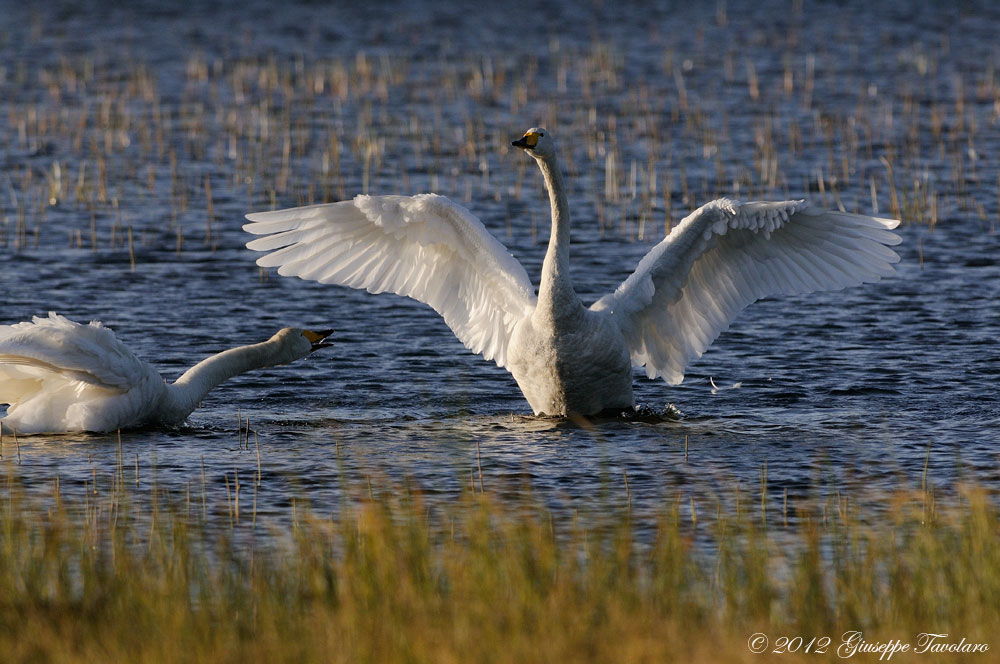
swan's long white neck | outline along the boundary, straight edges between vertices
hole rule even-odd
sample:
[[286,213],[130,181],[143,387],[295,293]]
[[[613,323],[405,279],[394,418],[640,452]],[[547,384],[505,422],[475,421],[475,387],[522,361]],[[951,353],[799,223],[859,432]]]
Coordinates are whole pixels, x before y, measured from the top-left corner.
[[547,251],[543,263],[538,296],[538,310],[551,313],[557,318],[576,313],[583,308],[571,282],[569,263],[570,235],[570,218],[566,193],[560,168],[554,155],[537,160],[549,194],[551,209],[551,233]]
[[259,343],[230,349],[205,359],[192,367],[183,374],[172,384],[167,385],[165,400],[160,410],[162,420],[170,422],[179,422],[188,416],[199,404],[206,394],[218,385],[233,377],[252,370],[279,364],[288,360],[276,355],[277,342],[273,339]]

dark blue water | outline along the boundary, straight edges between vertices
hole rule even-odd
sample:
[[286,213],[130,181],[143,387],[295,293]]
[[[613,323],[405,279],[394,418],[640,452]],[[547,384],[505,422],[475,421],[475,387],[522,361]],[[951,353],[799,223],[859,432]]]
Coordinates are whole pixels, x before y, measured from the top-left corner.
[[[998,201],[1000,98],[1000,12],[992,5],[928,3],[725,3],[652,9],[645,3],[554,3],[467,11],[460,3],[370,3],[357,9],[255,2],[185,9],[140,3],[117,9],[98,3],[4,4],[0,13],[0,322],[11,323],[53,310],[78,320],[100,319],[170,379],[208,354],[265,338],[284,325],[334,327],[336,345],[301,362],[236,378],[213,392],[181,429],[121,434],[128,479],[138,455],[140,485],[200,493],[204,463],[207,490],[218,505],[238,471],[245,502],[262,453],[258,511],[281,519],[293,497],[332,509],[346,484],[410,482],[434,500],[447,501],[474,481],[515,497],[525,485],[561,511],[605,499],[625,500],[625,477],[634,509],[651,511],[688,496],[758,495],[764,465],[773,502],[823,491],[888,490],[927,481],[945,492],[963,477],[1000,487],[1000,247]],[[472,209],[536,277],[547,240],[547,209],[538,172],[508,141],[538,123],[552,130],[565,156],[574,217],[573,274],[579,290],[592,300],[618,285],[671,221],[716,196],[781,199],[807,197],[831,207],[892,215],[894,184],[904,240],[896,278],[844,292],[768,300],[751,306],[690,370],[679,388],[636,375],[637,400],[657,410],[672,402],[684,415],[677,421],[576,423],[533,418],[510,375],[466,351],[432,310],[415,302],[260,274],[240,228],[244,212],[372,193],[442,192]],[[58,474],[65,492],[113,473],[119,452],[116,435],[21,438],[19,463],[7,437],[1,463],[31,485],[46,486]],[[236,418],[250,418],[253,437],[242,447]]]

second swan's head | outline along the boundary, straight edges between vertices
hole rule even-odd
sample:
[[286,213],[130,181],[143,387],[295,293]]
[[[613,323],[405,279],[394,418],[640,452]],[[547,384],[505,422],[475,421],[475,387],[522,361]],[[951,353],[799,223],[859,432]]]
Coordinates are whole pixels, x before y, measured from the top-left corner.
[[270,342],[276,343],[275,356],[275,364],[282,364],[289,363],[306,356],[317,349],[333,345],[326,339],[332,334],[333,330],[314,331],[288,327],[281,330],[271,337]]
[[520,148],[537,159],[540,158],[554,156],[555,150],[554,143],[548,131],[543,128],[536,127],[530,129],[519,139],[512,142],[512,146]]

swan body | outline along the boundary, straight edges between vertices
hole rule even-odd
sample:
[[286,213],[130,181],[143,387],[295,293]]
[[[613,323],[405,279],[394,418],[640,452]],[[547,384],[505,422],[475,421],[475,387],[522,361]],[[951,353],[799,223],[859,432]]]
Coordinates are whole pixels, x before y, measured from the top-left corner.
[[566,193],[551,134],[535,127],[512,143],[537,161],[550,198],[552,229],[536,295],[526,271],[468,210],[440,195],[358,196],[350,201],[249,214],[244,229],[261,237],[247,243],[249,249],[269,252],[257,259],[258,266],[278,268],[278,274],[380,292],[394,292],[429,304],[468,348],[510,371],[535,414],[562,416],[633,407],[632,366],[645,367],[646,375],[678,384],[688,363],[699,357],[744,307],[765,296],[839,289],[877,281],[894,273],[897,220],[815,209],[803,201],[741,203],[721,198],[691,213],[641,260],[635,271],[614,291],[586,308],[573,289],[569,267],[570,227]]
[[118,340],[112,331],[97,321],[83,325],[51,312],[47,317],[0,327],[0,403],[9,404],[6,416],[0,419],[2,428],[20,433],[61,433],[83,431],[104,432],[146,425],[180,423],[191,413],[210,390],[227,379],[254,369],[288,363],[306,356],[313,350],[324,345],[323,341],[330,331],[314,332],[292,328],[282,329],[265,342],[231,349],[205,359],[187,371],[172,384],[167,384],[155,369]]
[[507,353],[507,367],[516,380],[529,404],[537,414],[566,415],[571,413],[592,414],[607,410],[632,409],[634,402],[632,388],[632,365],[622,333],[608,314],[584,308],[578,301],[571,306],[557,297],[547,304],[547,299],[541,298],[534,311],[514,327]]

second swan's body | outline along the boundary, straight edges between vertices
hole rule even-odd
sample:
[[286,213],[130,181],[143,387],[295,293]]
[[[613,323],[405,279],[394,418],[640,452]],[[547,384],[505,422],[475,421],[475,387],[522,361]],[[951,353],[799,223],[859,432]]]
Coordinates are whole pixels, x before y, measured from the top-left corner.
[[713,201],[688,216],[641,260],[635,272],[610,294],[585,308],[573,288],[569,271],[569,209],[553,141],[544,129],[535,128],[513,143],[537,160],[551,200],[552,229],[537,295],[525,270],[470,212],[441,195],[357,197],[350,201],[247,215],[246,231],[266,236],[247,243],[250,249],[272,252],[257,259],[260,266],[278,266],[279,274],[412,297],[433,307],[467,347],[510,371],[536,415],[590,414],[633,407],[632,366],[644,366],[648,377],[662,376],[669,384],[680,383],[687,363],[700,356],[743,308],[764,296],[840,289],[890,276],[899,256],[888,247],[901,241],[891,230],[899,221],[815,209],[800,201],[774,203]]
[[167,384],[153,366],[138,357],[107,328],[97,321],[82,325],[50,311],[50,315],[11,325],[0,325],[0,404],[8,404],[5,417],[0,417],[0,432],[33,433],[105,432],[144,426],[180,424],[194,410],[209,391],[228,379],[252,370],[292,362],[327,344],[325,340],[332,330],[317,332],[286,327],[264,342],[233,348],[207,358],[188,370],[173,383]]

